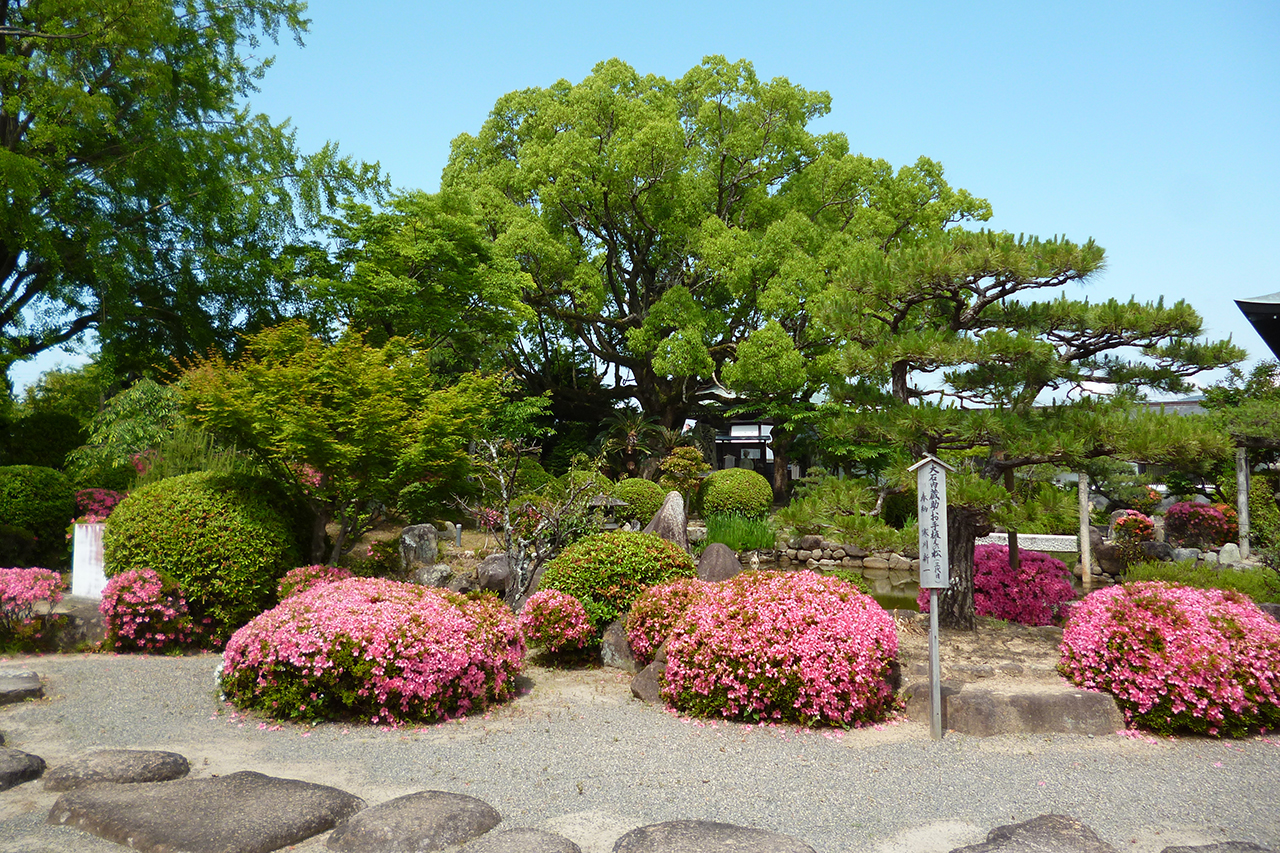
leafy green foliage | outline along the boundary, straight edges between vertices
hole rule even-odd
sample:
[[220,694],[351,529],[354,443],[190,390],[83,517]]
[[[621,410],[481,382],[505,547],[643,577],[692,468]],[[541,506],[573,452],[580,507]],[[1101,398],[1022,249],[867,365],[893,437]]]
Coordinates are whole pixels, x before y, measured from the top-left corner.
[[[182,376],[183,403],[195,421],[289,474],[317,516],[310,551],[311,560],[333,562],[381,517],[381,506],[393,506],[406,488],[414,486],[415,515],[450,501],[455,484],[465,481],[469,468],[466,444],[501,400],[498,381],[470,375],[455,385],[434,389],[426,355],[398,337],[375,349],[349,333],[332,345],[314,336],[302,322],[290,322],[246,338],[244,358],[233,364],[216,355],[199,361]],[[327,556],[324,552],[324,529],[332,520],[340,530]]]
[[66,567],[68,561],[64,530],[75,514],[75,488],[61,472],[45,467],[20,465],[0,467],[0,518],[9,529],[0,539],[0,564],[8,566],[40,566],[48,568]]
[[680,577],[694,577],[696,568],[688,554],[672,543],[653,534],[613,531],[587,537],[569,546],[547,564],[539,588],[557,590],[571,595],[582,602],[597,633],[601,633],[608,624],[621,616],[640,593],[648,587]]
[[634,477],[622,480],[612,487],[612,497],[626,502],[626,507],[615,507],[615,515],[622,520],[635,520],[647,523],[658,512],[666,496],[660,485],[649,480]]
[[172,576],[180,584],[195,620],[212,617],[215,636],[221,640],[271,604],[280,578],[299,563],[296,519],[279,511],[289,505],[288,497],[270,481],[238,475],[197,472],[164,480],[134,491],[111,513],[104,538],[105,572],[110,577],[133,569],[150,569]]
[[0,464],[13,465],[22,464],[61,469],[65,467],[69,454],[82,444],[84,436],[80,421],[72,415],[56,412],[34,412],[7,423],[0,418]]
[[701,452],[694,446],[680,446],[673,449],[659,464],[661,475],[659,483],[665,491],[678,491],[688,500],[696,494],[702,478],[710,469]]
[[296,38],[305,30],[304,4],[295,0],[245,0],[232,4],[203,0],[181,3],[93,0],[41,3],[6,1],[0,53],[0,125],[8,128],[2,159],[6,202],[0,210],[0,372],[14,362],[95,332],[103,347],[103,368],[119,376],[213,347],[234,350],[236,332],[273,323],[297,304],[288,255],[327,205],[343,195],[379,185],[376,170],[339,157],[332,144],[312,156],[299,155],[289,128],[248,112],[243,103],[270,62],[258,53],[261,38],[275,39],[282,29]]
[[775,547],[777,534],[772,525],[767,519],[735,513],[718,513],[705,515],[707,531],[706,544],[722,543],[736,552],[751,550],[771,550]]
[[714,471],[704,478],[698,492],[698,507],[703,516],[727,513],[733,513],[750,517],[762,517],[768,514],[773,502],[773,491],[768,481],[760,474],[752,470],[734,468]]
[[139,456],[160,446],[180,424],[179,402],[180,396],[176,388],[144,378],[110,398],[91,422],[87,442],[69,455],[68,466],[71,474],[81,485],[125,489],[131,486],[137,472],[136,466]]

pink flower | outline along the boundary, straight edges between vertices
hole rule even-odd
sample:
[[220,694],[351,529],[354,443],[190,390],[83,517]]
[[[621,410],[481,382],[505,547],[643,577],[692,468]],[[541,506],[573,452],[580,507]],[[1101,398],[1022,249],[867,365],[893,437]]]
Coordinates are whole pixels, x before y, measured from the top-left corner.
[[[979,615],[1036,626],[1052,624],[1064,604],[1076,598],[1064,563],[1041,552],[1020,550],[1019,570],[1015,572],[1009,567],[1009,552],[1006,545],[979,545],[975,547],[974,568],[974,589],[975,611]],[[928,612],[929,590],[921,588],[917,601],[921,612]]]
[[579,600],[565,593],[549,589],[537,592],[526,601],[518,617],[518,626],[526,644],[541,647],[546,651],[553,653],[584,648],[595,635],[585,608]]
[[722,583],[708,585],[703,596],[693,601],[670,635],[663,696],[680,710],[699,715],[759,721],[794,721],[809,725],[824,723],[850,727],[884,718],[892,704],[892,690],[887,681],[890,662],[897,652],[897,635],[891,618],[871,599],[840,579],[805,572],[746,572]]
[[1280,626],[1243,595],[1234,592],[1192,589],[1161,582],[1142,582],[1098,590],[1073,607],[1062,641],[1060,671],[1079,686],[1111,692],[1131,723],[1164,734],[1183,729],[1212,736],[1242,736],[1252,729],[1280,725]]

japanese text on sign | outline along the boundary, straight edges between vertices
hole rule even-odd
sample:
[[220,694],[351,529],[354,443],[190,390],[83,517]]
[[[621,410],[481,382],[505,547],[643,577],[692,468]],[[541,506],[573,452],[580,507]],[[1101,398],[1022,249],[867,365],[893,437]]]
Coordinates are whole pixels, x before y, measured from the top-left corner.
[[920,567],[920,587],[925,588],[946,588],[949,584],[949,569],[947,532],[946,465],[933,457],[927,457],[914,467],[917,473]]

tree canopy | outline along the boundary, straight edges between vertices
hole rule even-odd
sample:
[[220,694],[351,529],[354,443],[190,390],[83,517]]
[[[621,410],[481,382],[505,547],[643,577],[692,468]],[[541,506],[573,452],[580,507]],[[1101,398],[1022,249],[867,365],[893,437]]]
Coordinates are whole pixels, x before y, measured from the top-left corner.
[[0,172],[5,197],[0,209],[0,368],[94,332],[101,345],[101,363],[117,375],[214,346],[231,349],[238,330],[262,328],[288,316],[299,300],[292,273],[292,248],[324,206],[349,193],[378,185],[377,170],[340,157],[332,144],[311,156],[298,153],[291,129],[250,112],[244,102],[269,63],[245,55],[284,30],[297,40],[306,29],[301,0],[191,0],[68,0],[56,3],[3,0],[0,4]]

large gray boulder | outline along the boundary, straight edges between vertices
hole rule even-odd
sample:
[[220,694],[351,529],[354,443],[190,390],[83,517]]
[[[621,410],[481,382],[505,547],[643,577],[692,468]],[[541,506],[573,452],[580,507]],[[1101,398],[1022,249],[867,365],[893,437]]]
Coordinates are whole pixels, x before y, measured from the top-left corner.
[[500,553],[491,555],[482,560],[476,571],[476,579],[479,589],[494,592],[505,599],[516,583],[515,571],[507,554]]
[[15,749],[0,746],[0,792],[40,777],[43,773],[46,766],[45,762],[41,757]]
[[433,566],[439,561],[438,531],[432,524],[418,524],[404,527],[401,531],[399,545],[401,564],[405,571],[412,572],[419,568]]
[[101,782],[128,784],[167,781],[185,777],[189,772],[189,764],[185,756],[169,751],[110,749],[94,752],[48,770],[44,775],[42,785],[45,790],[62,792]]
[[743,567],[734,551],[722,543],[712,543],[706,547],[697,564],[697,577],[703,581],[714,582],[719,582],[727,580],[742,572]]
[[1103,841],[1086,825],[1074,818],[1065,815],[1047,814],[1022,823],[1000,826],[990,831],[985,842],[956,849],[950,853],[1117,853],[1116,849]]
[[46,821],[51,824],[71,826],[146,853],[168,853],[180,850],[189,853],[267,853],[328,831],[365,807],[362,799],[332,787],[244,771],[219,777],[124,785],[98,785],[69,791],[57,799]]
[[1224,565],[1232,565],[1240,563],[1243,559],[1238,544],[1232,542],[1228,542],[1222,546],[1219,552],[1219,562]]
[[624,620],[618,619],[608,625],[602,637],[601,644],[601,663],[605,666],[616,668],[628,672],[635,673],[640,669],[631,649],[625,628]]
[[653,661],[638,673],[632,680],[630,687],[633,697],[650,704],[663,704],[661,693],[662,681],[667,663],[667,646],[664,642],[655,653]]
[[438,563],[430,566],[423,566],[413,571],[413,582],[419,585],[436,588],[447,588],[454,579],[455,574],[451,567],[443,563]]
[[695,820],[678,820],[641,827],[626,833],[615,844],[613,853],[814,853],[813,848],[799,840],[775,832],[723,823]]
[[678,545],[687,552],[688,546],[687,517],[684,506],[684,500],[679,492],[672,491],[667,494],[661,507],[642,532],[655,534]]
[[444,791],[425,791],[401,797],[362,811],[334,830],[326,842],[329,849],[346,853],[401,853],[405,851],[425,853],[469,841],[489,831],[501,821],[501,816],[493,807],[474,797]]

